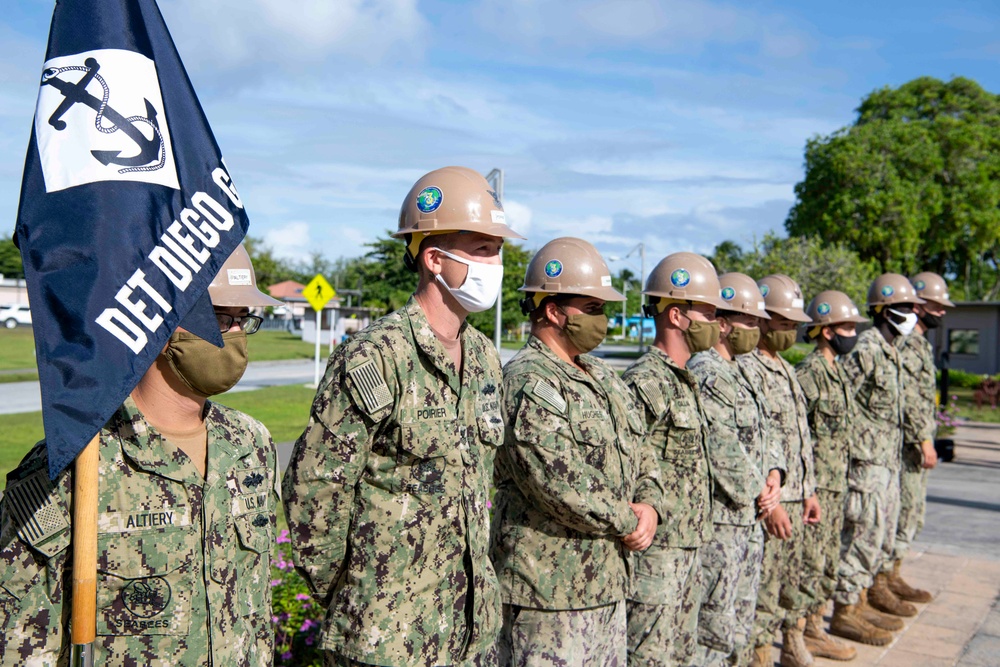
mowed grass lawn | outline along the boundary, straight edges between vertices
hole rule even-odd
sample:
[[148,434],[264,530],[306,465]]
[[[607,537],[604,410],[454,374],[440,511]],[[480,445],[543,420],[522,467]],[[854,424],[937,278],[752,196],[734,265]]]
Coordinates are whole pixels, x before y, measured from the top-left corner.
[[[253,391],[224,394],[214,399],[219,403],[245,412],[263,422],[271,432],[275,442],[294,441],[302,432],[308,420],[309,411],[315,392],[312,388],[296,385],[266,388]],[[0,415],[0,489],[5,486],[7,473],[15,467],[36,442],[43,438],[42,418],[41,412]]]
[[[18,327],[12,330],[0,329],[0,383],[11,382],[32,381],[38,379],[36,367],[33,333],[31,327]],[[285,331],[261,330],[248,338],[249,358],[254,361],[263,361],[309,359],[314,357],[314,344],[304,342],[299,338]],[[321,348],[322,359],[326,358],[329,349],[324,344]]]

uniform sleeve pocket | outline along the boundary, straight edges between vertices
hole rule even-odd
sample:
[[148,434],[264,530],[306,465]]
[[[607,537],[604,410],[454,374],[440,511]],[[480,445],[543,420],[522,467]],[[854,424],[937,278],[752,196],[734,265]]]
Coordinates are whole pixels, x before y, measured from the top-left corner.
[[117,534],[100,537],[98,553],[98,611],[97,634],[102,635],[186,635],[189,631],[195,572],[192,545],[196,537],[187,531],[172,531],[155,535],[133,536]]

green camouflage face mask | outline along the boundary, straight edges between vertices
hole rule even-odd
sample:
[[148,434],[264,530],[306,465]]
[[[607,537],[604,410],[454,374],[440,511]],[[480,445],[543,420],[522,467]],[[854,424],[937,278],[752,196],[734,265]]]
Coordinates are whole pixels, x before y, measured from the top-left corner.
[[248,361],[246,333],[241,330],[223,333],[224,348],[219,348],[188,332],[176,332],[170,337],[167,348],[164,353],[170,367],[180,380],[196,394],[206,398],[226,392],[234,386],[244,374]]
[[775,352],[781,352],[786,350],[794,345],[797,337],[797,331],[794,329],[786,331],[776,331],[772,330],[767,333],[764,337],[769,348]]
[[733,354],[738,355],[749,353],[757,346],[760,336],[760,331],[758,327],[748,328],[740,327],[734,325],[731,332],[726,336]]

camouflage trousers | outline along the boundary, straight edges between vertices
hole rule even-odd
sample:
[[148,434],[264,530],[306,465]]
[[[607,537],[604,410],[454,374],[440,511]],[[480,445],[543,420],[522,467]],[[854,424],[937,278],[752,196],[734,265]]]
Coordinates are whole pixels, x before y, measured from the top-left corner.
[[[389,667],[381,665],[375,666],[368,663],[364,663],[329,651],[324,651],[324,667]],[[497,652],[496,647],[482,654],[477,655],[460,663],[452,663],[457,667],[497,667]]]
[[818,488],[817,497],[820,504],[822,518],[821,523],[804,527],[802,589],[805,607],[811,612],[820,610],[827,601],[831,599],[836,589],[837,575],[839,564],[844,513],[843,509],[845,493]]
[[[904,445],[900,475],[900,509],[891,561],[901,560],[905,558],[913,542],[923,527],[925,517],[928,470],[922,467],[922,453],[917,445]],[[892,562],[886,564],[891,570]],[[884,564],[883,571],[887,570]]]
[[763,547],[760,523],[747,526],[715,524],[712,538],[701,549],[703,589],[698,621],[698,649],[696,663],[704,667],[726,664],[731,654],[738,653],[748,644],[753,621],[754,605],[757,596]]
[[871,587],[874,576],[880,572],[883,564],[892,557],[899,510],[899,475],[897,471],[879,466],[866,466],[867,470],[858,483],[852,481],[845,498],[844,509],[844,523],[841,535],[841,554],[834,600],[842,604],[857,604],[861,591]]
[[701,595],[701,562],[698,548],[660,548],[654,547],[636,556],[632,599],[627,604],[627,632],[628,664],[632,667],[659,667],[686,666],[691,664],[697,647],[698,617]]
[[570,665],[584,667],[626,667],[626,602],[619,602],[589,609],[556,611],[535,609],[506,604],[503,605],[503,627],[499,642],[499,659],[501,667],[566,667]]
[[792,525],[792,536],[784,541],[765,535],[764,555],[761,571],[761,581],[756,607],[753,635],[753,646],[770,646],[773,642],[777,629],[794,625],[798,619],[806,615],[805,601],[802,592],[803,551],[804,543],[803,502],[783,502],[781,506],[786,512]]

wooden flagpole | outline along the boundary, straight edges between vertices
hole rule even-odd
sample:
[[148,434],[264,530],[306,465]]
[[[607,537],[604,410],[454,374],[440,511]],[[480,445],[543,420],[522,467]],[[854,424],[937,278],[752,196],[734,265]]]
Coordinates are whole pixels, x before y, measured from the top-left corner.
[[71,636],[73,647],[73,666],[92,667],[94,663],[93,653],[96,629],[97,538],[99,434],[94,436],[75,461],[74,476],[72,537],[73,561]]

